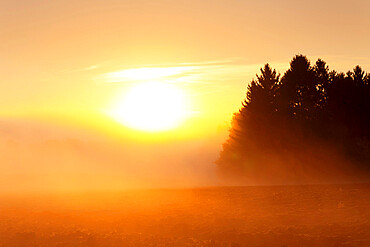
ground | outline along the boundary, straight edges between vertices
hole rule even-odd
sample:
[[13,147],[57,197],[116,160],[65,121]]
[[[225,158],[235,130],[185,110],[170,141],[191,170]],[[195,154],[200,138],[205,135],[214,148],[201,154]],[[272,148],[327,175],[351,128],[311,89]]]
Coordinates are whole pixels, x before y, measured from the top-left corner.
[[347,184],[343,185],[270,186],[230,187],[187,189],[138,190],[133,191],[104,193],[92,193],[27,196],[1,196],[0,207],[0,245],[5,247],[22,246],[68,247],[73,246],[85,247],[126,246],[262,246],[370,246],[370,184]]

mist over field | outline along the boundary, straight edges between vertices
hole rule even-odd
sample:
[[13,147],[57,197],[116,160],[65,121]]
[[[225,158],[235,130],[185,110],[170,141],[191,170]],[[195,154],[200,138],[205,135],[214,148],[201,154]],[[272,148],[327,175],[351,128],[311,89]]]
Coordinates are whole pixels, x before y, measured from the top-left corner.
[[366,182],[369,174],[359,173],[343,155],[329,146],[308,143],[306,147],[296,148],[296,155],[308,158],[312,155],[321,157],[319,164],[315,159],[311,164],[310,169],[300,166],[293,157],[285,156],[285,162],[281,162],[282,158],[256,152],[255,155],[264,155],[266,168],[275,171],[267,176],[250,179],[233,175],[233,181],[223,179],[215,164],[226,136],[226,130],[211,138],[191,140],[181,140],[166,142],[157,141],[144,143],[130,140],[119,140],[94,134],[80,129],[31,121],[11,120],[2,120],[0,126],[2,161],[0,176],[1,192],[6,194],[93,191],[120,191],[129,189],[148,188],[173,188],[233,185],[256,185],[293,184]]
[[217,136],[209,139],[185,140],[166,142],[157,141],[144,143],[139,141],[114,139],[79,129],[32,121],[12,120],[1,120],[0,125],[0,146],[2,154],[2,164],[0,168],[0,175],[1,193],[10,193],[64,191],[123,190],[137,188],[210,186],[218,184],[215,168],[213,163],[218,154],[224,135]]

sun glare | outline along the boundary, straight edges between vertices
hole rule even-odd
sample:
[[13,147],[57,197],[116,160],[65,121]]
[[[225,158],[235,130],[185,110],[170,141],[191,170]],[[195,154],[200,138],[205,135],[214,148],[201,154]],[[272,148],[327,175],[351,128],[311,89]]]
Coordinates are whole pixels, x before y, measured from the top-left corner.
[[177,87],[171,84],[156,82],[144,82],[133,86],[133,87],[128,90],[116,104],[113,110],[109,111],[109,114],[116,120],[126,126],[135,129],[152,132],[169,130],[175,128],[186,118],[187,114],[185,99],[183,92]]

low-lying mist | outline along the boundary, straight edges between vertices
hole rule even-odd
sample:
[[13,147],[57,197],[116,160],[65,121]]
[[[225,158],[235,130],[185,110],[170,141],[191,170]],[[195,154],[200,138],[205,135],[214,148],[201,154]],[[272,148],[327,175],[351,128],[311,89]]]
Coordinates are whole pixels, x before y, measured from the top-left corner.
[[208,138],[189,140],[146,142],[127,140],[114,140],[110,138],[75,129],[28,121],[3,120],[0,125],[0,145],[1,151],[0,182],[1,192],[12,193],[66,191],[124,190],[134,188],[190,187],[215,185],[217,181],[213,162],[217,157],[223,136]]

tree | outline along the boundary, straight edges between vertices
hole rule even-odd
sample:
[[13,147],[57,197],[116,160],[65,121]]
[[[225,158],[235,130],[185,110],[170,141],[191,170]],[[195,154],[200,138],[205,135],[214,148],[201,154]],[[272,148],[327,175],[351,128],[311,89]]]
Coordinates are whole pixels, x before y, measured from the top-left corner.
[[242,106],[247,108],[252,112],[257,113],[262,111],[266,114],[267,113],[271,114],[277,111],[277,105],[276,98],[278,90],[279,84],[279,78],[281,76],[277,74],[275,68],[273,71],[269,64],[266,64],[261,70],[261,75],[256,74],[258,80],[252,80],[251,84],[248,87],[246,98]]
[[365,72],[358,66],[345,74],[330,70],[326,63],[319,58],[312,67],[307,57],[298,54],[291,60],[289,68],[281,79],[279,74],[267,64],[260,70],[261,74],[256,76],[247,87],[246,97],[240,110],[234,114],[228,140],[224,144],[219,158],[216,163],[222,174],[236,174],[240,177],[257,178],[268,178],[268,182],[276,178],[275,174],[279,173],[280,178],[301,180],[302,176],[309,173],[315,178],[327,172],[330,165],[333,172],[342,169],[344,164],[350,164],[351,168],[365,170],[365,174],[370,174],[370,75]]
[[281,81],[281,94],[280,101],[282,104],[281,106],[285,113],[298,120],[314,120],[317,116],[317,109],[319,108],[322,97],[320,90],[321,85],[317,77],[315,72],[318,71],[320,76],[325,77],[325,65],[320,61],[318,61],[316,69],[311,66],[310,63],[306,57],[302,55],[296,55],[290,63],[290,68],[285,73]]
[[[279,87],[279,74],[277,74],[276,70],[271,68],[269,64],[267,64],[260,70],[262,75],[256,75],[257,79],[252,81],[247,90],[246,98],[242,103],[242,108],[234,115],[228,141],[223,146],[220,158],[217,163],[223,172],[230,170],[242,172],[246,170],[250,170],[250,166],[244,161],[252,159],[254,151],[255,143],[251,143],[256,140],[256,135],[261,137],[267,134],[266,129],[261,128],[261,123],[265,123],[270,120],[273,116],[277,114],[277,94]],[[264,138],[260,138],[260,142],[264,140]]]

